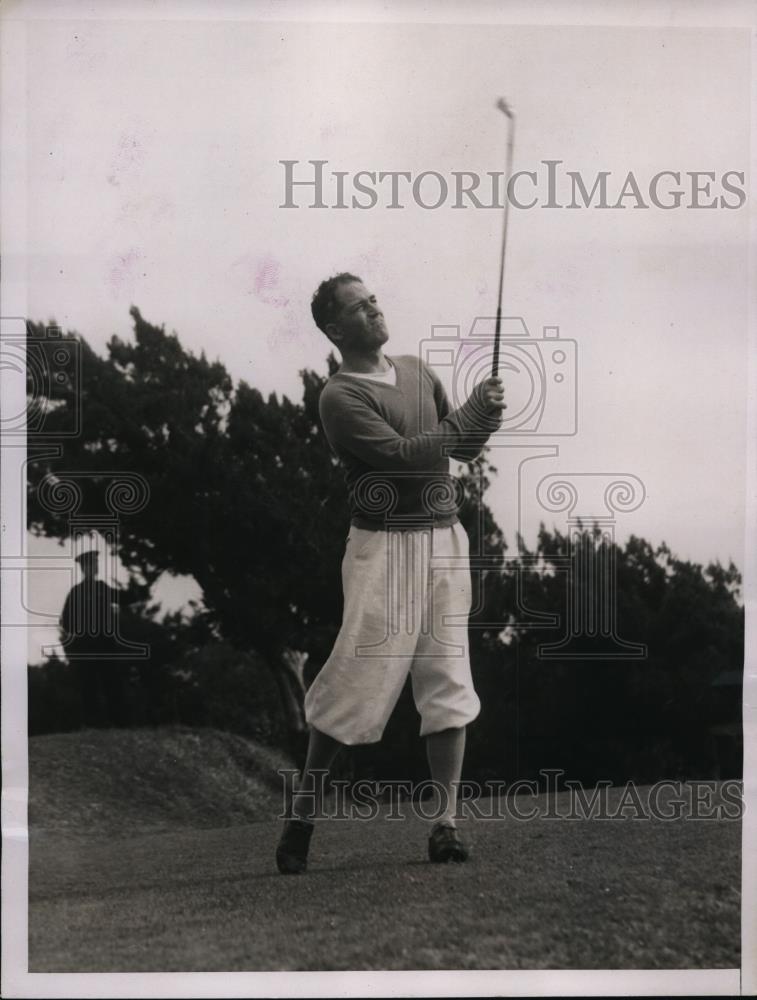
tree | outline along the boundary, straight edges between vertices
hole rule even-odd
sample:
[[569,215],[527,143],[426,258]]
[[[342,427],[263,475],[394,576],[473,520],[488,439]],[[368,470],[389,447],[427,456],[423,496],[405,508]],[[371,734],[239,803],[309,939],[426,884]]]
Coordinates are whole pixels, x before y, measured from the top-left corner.
[[[63,539],[75,526],[54,492],[74,473],[82,496],[78,516],[95,516],[105,511],[114,476],[128,472],[146,484],[150,501],[123,514],[119,523],[118,554],[131,573],[136,615],[148,619],[149,589],[163,572],[192,575],[202,589],[204,608],[191,625],[200,638],[190,645],[192,667],[167,666],[168,688],[190,714],[200,710],[193,698],[218,669],[214,719],[247,669],[257,679],[261,662],[268,665],[291,741],[304,731],[302,704],[305,685],[328,657],[341,620],[340,566],[349,519],[343,476],[321,429],[317,403],[327,376],[303,369],[301,404],[272,393],[268,398],[243,381],[235,387],[222,363],[184,351],[177,336],[149,323],[133,308],[134,342],[112,338],[102,358],[81,341],[82,381],[66,380],[46,411],[46,433],[70,426],[73,410],[81,406],[81,434],[63,438],[62,456],[32,450],[29,466],[29,522],[31,530]],[[470,536],[477,610],[471,621],[471,660],[483,713],[470,732],[468,772],[482,777],[536,776],[541,767],[561,766],[583,780],[642,778],[709,768],[706,740],[712,684],[723,671],[740,670],[743,660],[743,609],[739,603],[740,576],[735,566],[702,566],[677,559],[669,549],[632,536],[623,548],[606,540],[594,525],[575,540],[542,526],[533,552],[519,539],[513,556],[484,499],[494,467],[484,457],[466,467],[461,476],[466,498],[460,517]],[[560,637],[576,586],[566,568],[577,543],[590,563],[612,557],[617,579],[618,627],[622,636],[648,647],[644,661],[544,659],[538,649]],[[406,691],[384,745],[357,755],[360,768],[385,775],[393,757],[426,766],[406,736],[414,708]],[[264,686],[257,680],[238,689],[269,735],[277,729],[250,692]],[[224,644],[219,653],[201,653],[208,640]],[[30,340],[45,335],[41,327],[30,324]],[[333,354],[327,360],[329,375],[337,368]],[[242,705],[235,726],[247,717]]]
[[[567,537],[542,525],[534,551],[520,542],[517,556],[508,559],[501,578],[490,597],[498,609],[494,617],[509,626],[490,640],[491,662],[499,666],[500,685],[492,685],[490,696],[497,705],[477,734],[487,769],[496,761],[500,776],[537,778],[541,768],[559,767],[590,785],[600,779],[652,781],[660,777],[709,776],[714,770],[709,729],[716,720],[712,705],[713,684],[724,671],[740,671],[743,663],[743,608],[738,602],[740,577],[735,565],[706,567],[675,558],[664,543],[656,548],[632,535],[624,547],[611,544],[617,576],[617,628],[620,636],[647,647],[643,659],[546,659],[539,648],[559,639],[565,627],[568,606],[576,600],[575,582],[566,570],[571,548]],[[584,529],[581,542],[596,568],[607,545],[596,526]],[[477,766],[474,754],[468,766]]]

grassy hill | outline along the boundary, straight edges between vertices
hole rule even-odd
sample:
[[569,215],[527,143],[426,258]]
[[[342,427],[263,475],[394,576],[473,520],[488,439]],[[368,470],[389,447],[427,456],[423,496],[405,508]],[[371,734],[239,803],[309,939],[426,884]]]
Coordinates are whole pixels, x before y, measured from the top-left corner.
[[243,738],[211,730],[165,728],[127,731],[88,731],[30,739],[29,971],[47,973],[377,969],[614,969],[739,968],[741,823],[733,820],[549,820],[544,796],[533,797],[540,816],[533,820],[468,818],[461,823],[473,855],[466,866],[435,866],[425,860],[428,825],[402,804],[402,819],[389,819],[386,807],[375,820],[319,821],[307,876],[283,879],[275,870],[274,851],[281,829],[279,767],[292,766],[284,757]]
[[61,833],[130,835],[189,827],[225,827],[276,816],[281,810],[282,786],[276,769],[293,767],[292,761],[283,754],[239,736],[214,730],[177,727],[124,730],[92,730],[32,737],[29,741],[29,824],[32,832],[42,830]]

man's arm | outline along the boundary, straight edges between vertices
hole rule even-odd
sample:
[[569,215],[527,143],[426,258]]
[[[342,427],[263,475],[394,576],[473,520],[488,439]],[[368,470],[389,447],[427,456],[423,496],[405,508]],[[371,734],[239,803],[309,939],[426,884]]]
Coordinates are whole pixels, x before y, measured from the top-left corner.
[[383,471],[417,471],[435,466],[441,459],[464,448],[464,442],[473,434],[480,442],[489,437],[500,423],[499,413],[487,413],[483,382],[475,387],[468,401],[458,409],[447,413],[435,429],[410,437],[403,437],[377,412],[367,403],[359,391],[348,386],[340,386],[339,392],[322,393],[319,405],[320,416],[329,441],[354,455],[375,469]]
[[[472,443],[463,442],[449,453],[450,457],[458,461],[467,462],[474,462],[481,453],[485,442],[481,440],[481,436],[477,434]],[[428,365],[424,365],[432,380],[434,388],[434,398],[440,421],[447,417],[451,410],[448,398],[443,385],[435,371]]]
[[69,642],[73,635],[74,631],[73,615],[72,606],[73,602],[71,596],[72,590],[66,597],[59,621],[59,627],[61,638],[61,643],[65,645]]

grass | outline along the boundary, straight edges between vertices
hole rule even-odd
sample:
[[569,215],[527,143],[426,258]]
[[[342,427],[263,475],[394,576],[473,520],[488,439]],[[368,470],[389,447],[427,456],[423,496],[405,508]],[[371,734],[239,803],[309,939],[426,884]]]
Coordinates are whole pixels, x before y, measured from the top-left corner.
[[[69,802],[87,803],[99,826],[87,835],[76,833],[62,803],[46,811],[38,797],[35,815],[57,815],[57,824],[31,826],[30,853],[30,972],[255,971],[255,970],[734,968],[739,966],[740,823],[732,821],[466,819],[460,827],[474,850],[470,862],[461,866],[432,866],[425,859],[427,824],[407,813],[403,821],[321,821],[314,837],[309,874],[302,877],[279,877],[272,858],[280,828],[278,820],[260,817],[262,802],[256,808],[228,776],[242,770],[238,763],[220,765],[224,734],[167,732],[165,745],[176,755],[176,741],[197,740],[196,750],[184,752],[201,767],[206,738],[215,751],[207,756],[225,778],[226,811],[220,792],[201,774],[147,823],[123,826],[116,832],[81,789]],[[248,786],[263,789],[267,818],[279,811],[278,795],[253,770]],[[259,771],[272,761],[246,740],[234,748],[240,760],[255,761]],[[198,787],[199,826],[188,827],[193,787]],[[84,734],[87,739],[126,739],[123,733]],[[81,782],[81,773],[61,766],[58,772]],[[32,766],[32,785],[41,794],[41,778]],[[155,775],[169,784],[162,766],[153,761]]]
[[183,827],[217,827],[267,818],[280,806],[281,790],[277,769],[295,766],[285,755],[228,732],[178,727],[86,731],[38,736],[29,739],[29,806],[30,828],[65,833],[111,834],[161,832]]

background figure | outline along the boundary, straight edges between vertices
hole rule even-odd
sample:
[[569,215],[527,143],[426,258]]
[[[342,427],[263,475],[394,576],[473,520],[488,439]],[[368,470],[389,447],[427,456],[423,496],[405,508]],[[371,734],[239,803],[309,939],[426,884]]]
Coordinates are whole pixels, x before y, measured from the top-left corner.
[[66,598],[60,620],[61,640],[68,660],[75,668],[78,678],[85,726],[123,725],[125,721],[125,694],[121,663],[112,656],[117,650],[117,618],[119,591],[97,578],[99,551],[89,550],[75,558],[83,573],[83,579],[71,589]]

